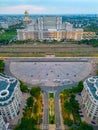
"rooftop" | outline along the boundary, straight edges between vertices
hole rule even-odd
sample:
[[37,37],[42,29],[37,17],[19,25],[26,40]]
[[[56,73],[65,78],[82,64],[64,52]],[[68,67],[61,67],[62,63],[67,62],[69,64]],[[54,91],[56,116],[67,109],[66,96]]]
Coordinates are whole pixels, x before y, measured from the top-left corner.
[[91,93],[96,100],[98,100],[98,76],[92,76],[94,77],[89,77],[91,78],[86,79],[85,83],[86,83]]
[[15,87],[17,87],[18,80],[17,80],[14,78],[10,77],[0,74],[0,106],[5,106],[6,105],[13,100],[13,96],[12,95],[14,91]]

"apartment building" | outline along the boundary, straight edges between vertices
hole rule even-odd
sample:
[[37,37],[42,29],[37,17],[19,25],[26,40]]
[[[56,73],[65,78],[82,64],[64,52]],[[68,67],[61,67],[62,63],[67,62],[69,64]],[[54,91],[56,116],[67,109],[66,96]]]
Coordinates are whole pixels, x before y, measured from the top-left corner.
[[6,126],[4,121],[2,115],[0,115],[0,130],[6,130]]
[[0,112],[3,118],[7,120],[8,121],[14,119],[17,115],[19,111],[20,107],[22,94],[20,90],[20,84],[18,80],[16,78],[10,77],[0,74]]
[[84,82],[84,86],[83,90],[81,94],[82,98],[81,100],[82,100],[83,107],[86,112],[88,117],[93,121],[96,121],[98,124],[98,76],[94,76],[92,77],[91,77],[85,80]]

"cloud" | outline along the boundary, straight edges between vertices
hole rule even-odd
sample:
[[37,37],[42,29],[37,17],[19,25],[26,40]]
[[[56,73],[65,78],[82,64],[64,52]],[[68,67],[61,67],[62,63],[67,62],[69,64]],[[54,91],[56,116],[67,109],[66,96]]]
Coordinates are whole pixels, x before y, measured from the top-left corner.
[[0,14],[23,14],[25,10],[28,10],[30,14],[35,14],[40,13],[45,11],[45,7],[41,6],[29,5],[20,5],[18,6],[10,6],[4,7],[0,7]]
[[[96,3],[96,5],[90,4],[83,4],[83,5],[78,3],[76,4],[71,3],[69,4],[60,4],[62,5],[58,4],[60,5],[55,4],[54,6],[53,2],[51,6],[47,4],[48,5],[44,5],[43,3],[42,7],[40,3],[40,5],[33,4],[29,5],[30,4],[26,5],[25,4],[19,5],[14,5],[13,7],[13,5],[0,7],[0,14],[24,14],[24,11],[27,10],[28,10],[29,14],[90,14],[98,12],[98,8]],[[74,0],[69,0],[72,1]],[[60,0],[62,1],[64,0]]]

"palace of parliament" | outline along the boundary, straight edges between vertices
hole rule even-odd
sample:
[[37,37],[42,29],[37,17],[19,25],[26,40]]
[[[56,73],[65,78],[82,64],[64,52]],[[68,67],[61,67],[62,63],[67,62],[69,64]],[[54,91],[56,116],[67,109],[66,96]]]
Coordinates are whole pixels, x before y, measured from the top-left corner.
[[63,39],[64,39],[81,40],[83,35],[83,29],[79,28],[73,28],[73,25],[71,23],[67,22],[62,22],[62,17],[58,16],[57,17],[55,16],[41,16],[33,20],[31,20],[31,17],[30,19],[27,12],[25,12],[25,16],[24,21],[27,22],[25,29],[19,29],[17,30],[17,34],[18,40],[29,40],[27,39],[36,40],[55,40],[59,41]]

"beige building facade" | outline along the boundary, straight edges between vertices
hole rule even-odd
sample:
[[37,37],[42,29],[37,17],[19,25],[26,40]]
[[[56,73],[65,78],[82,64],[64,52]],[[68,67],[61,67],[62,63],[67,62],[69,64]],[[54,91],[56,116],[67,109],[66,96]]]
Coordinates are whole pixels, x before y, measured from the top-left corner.
[[25,40],[29,39],[34,40],[55,40],[59,41],[63,39],[70,39],[77,40],[81,40],[83,35],[83,29],[78,28],[80,29],[73,28],[73,25],[67,22],[62,23],[62,17],[56,17],[52,16],[54,17],[46,16],[48,17],[40,17],[36,20],[32,21],[32,23],[28,24],[26,28],[24,29],[19,29],[17,30],[17,34],[18,40]]

